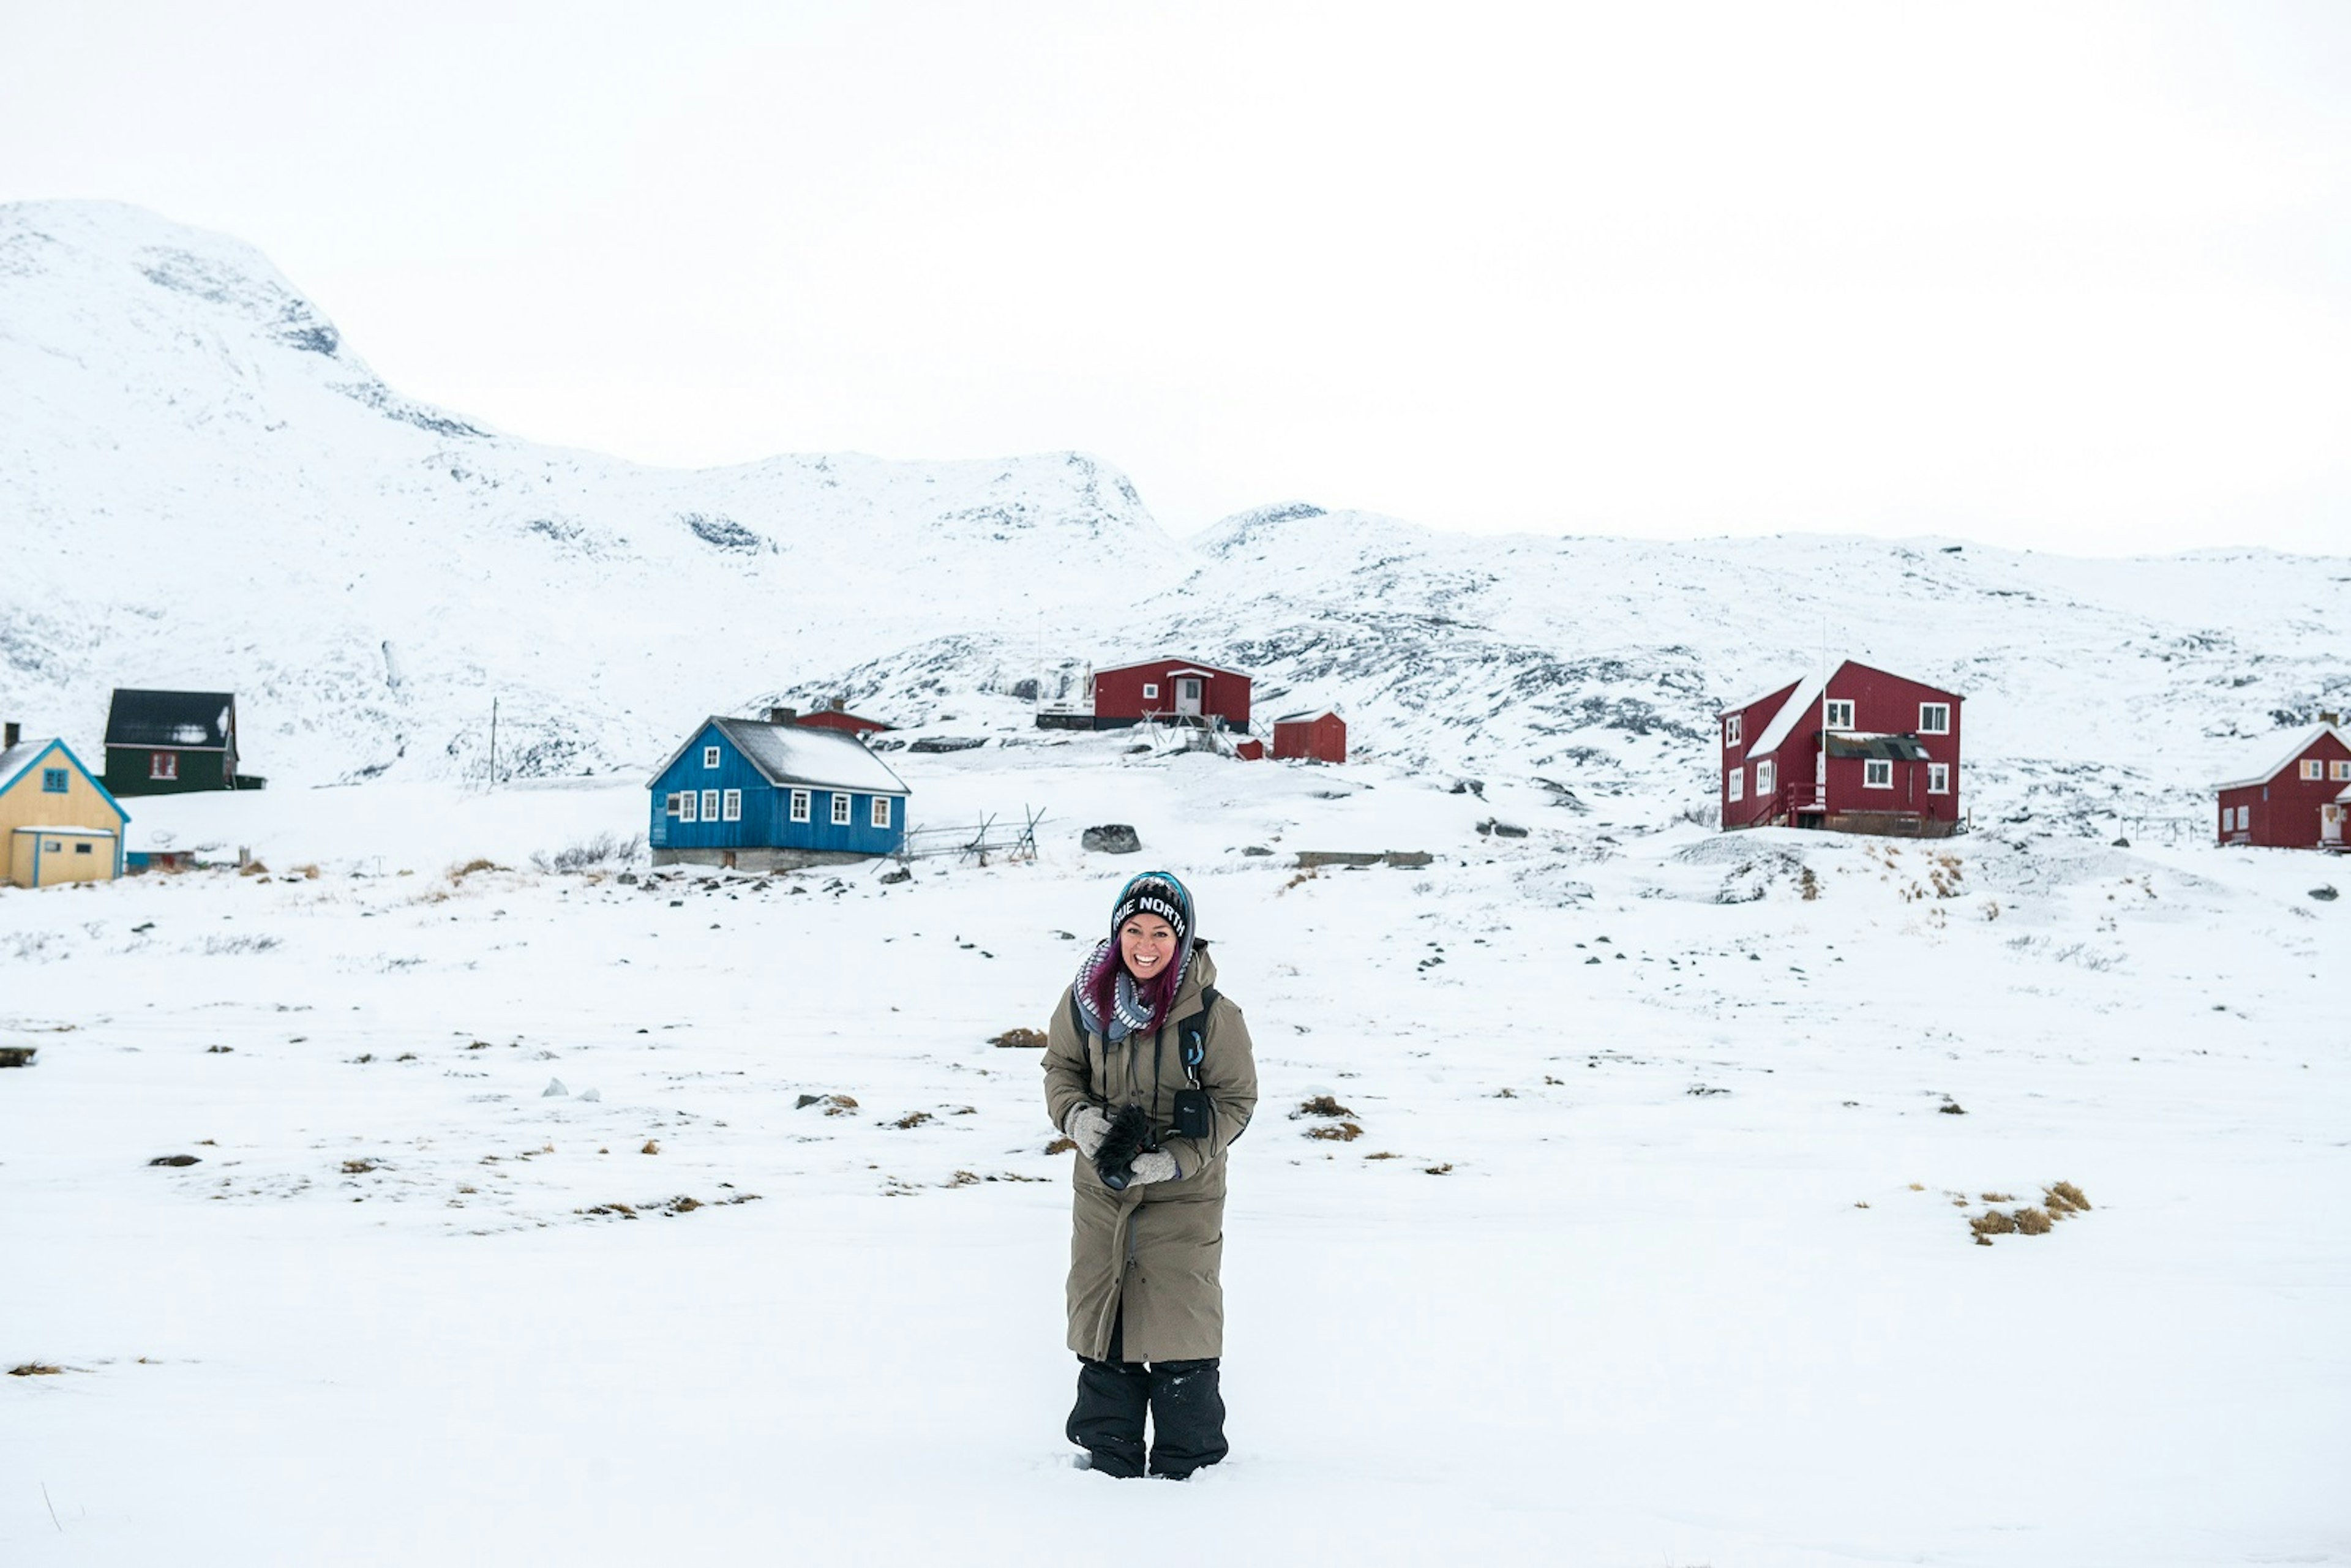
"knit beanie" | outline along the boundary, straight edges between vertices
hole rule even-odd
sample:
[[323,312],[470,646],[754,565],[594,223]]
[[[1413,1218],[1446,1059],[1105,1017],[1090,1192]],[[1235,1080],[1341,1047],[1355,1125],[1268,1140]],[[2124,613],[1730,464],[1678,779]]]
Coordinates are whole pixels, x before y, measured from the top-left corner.
[[1129,881],[1120,894],[1111,920],[1111,935],[1114,942],[1125,923],[1139,914],[1155,916],[1166,922],[1175,934],[1177,948],[1176,963],[1170,967],[1171,972],[1181,968],[1192,943],[1193,904],[1187,890],[1172,873],[1155,871],[1139,874]]

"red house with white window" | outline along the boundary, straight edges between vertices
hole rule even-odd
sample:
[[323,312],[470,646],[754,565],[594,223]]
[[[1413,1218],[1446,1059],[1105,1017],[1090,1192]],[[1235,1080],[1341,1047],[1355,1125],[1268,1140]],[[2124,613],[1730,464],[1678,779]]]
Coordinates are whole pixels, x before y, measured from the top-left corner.
[[1250,718],[1251,676],[1185,658],[1163,656],[1142,662],[1094,671],[1092,680],[1093,728],[1123,727],[1144,722],[1178,722],[1246,730]]
[[2283,756],[2264,772],[2217,786],[2220,843],[2345,852],[2351,829],[2351,747],[2337,726],[2335,715],[2327,714],[2320,724],[2298,735]]
[[1777,826],[1935,837],[1956,833],[1960,824],[1960,696],[1848,659],[1719,713],[1721,821],[1725,829]]

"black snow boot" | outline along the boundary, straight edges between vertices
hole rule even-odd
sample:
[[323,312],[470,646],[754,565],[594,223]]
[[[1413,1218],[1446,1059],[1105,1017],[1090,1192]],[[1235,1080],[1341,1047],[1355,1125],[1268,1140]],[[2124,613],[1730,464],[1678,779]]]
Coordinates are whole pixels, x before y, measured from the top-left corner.
[[1226,1411],[1220,1394],[1218,1361],[1210,1359],[1152,1363],[1147,1383],[1154,1437],[1148,1465],[1151,1475],[1178,1479],[1190,1476],[1196,1469],[1221,1461],[1230,1451],[1224,1432]]
[[1065,1428],[1070,1440],[1089,1451],[1092,1470],[1113,1477],[1133,1478],[1144,1474],[1145,1417],[1153,1391],[1153,1380],[1144,1364],[1082,1360],[1076,1401]]

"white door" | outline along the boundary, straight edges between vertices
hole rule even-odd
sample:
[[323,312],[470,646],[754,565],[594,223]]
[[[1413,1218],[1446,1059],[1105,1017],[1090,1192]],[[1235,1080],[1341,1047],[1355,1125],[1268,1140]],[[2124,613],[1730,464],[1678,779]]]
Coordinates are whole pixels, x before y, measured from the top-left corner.
[[1176,681],[1176,713],[1185,716],[1198,716],[1202,710],[1202,680],[1198,677],[1178,677]]
[[2339,803],[2327,802],[2321,805],[2321,842],[2325,844],[2341,844],[2344,841],[2344,823],[2345,807]]

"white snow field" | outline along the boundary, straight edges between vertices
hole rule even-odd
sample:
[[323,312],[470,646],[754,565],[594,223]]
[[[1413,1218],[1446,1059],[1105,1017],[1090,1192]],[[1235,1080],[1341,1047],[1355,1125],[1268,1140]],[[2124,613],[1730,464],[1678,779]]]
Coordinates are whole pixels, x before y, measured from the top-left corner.
[[[31,1067],[0,1072],[0,1363],[57,1369],[0,1379],[0,1560],[9,1563],[1018,1563],[1125,1554],[1237,1562],[2064,1565],[2340,1562],[2351,1557],[2351,1138],[2341,995],[2349,901],[2312,899],[2342,868],[2319,857],[1983,832],[1937,845],[1770,832],[1724,838],[1686,822],[1549,808],[1533,785],[1454,795],[1380,763],[1341,769],[1144,754],[1104,737],[896,760],[933,812],[1048,810],[1039,861],[746,875],[539,872],[530,857],[643,825],[641,779],[537,784],[482,795],[433,783],[134,801],[141,830],[252,847],[271,871],[152,875],[82,892],[0,893],[0,1044],[38,1047]],[[1122,876],[1153,864],[1184,874],[1256,1039],[1264,1099],[1233,1158],[1226,1254],[1231,1460],[1186,1483],[1112,1480],[1074,1469],[1060,1433],[1076,1365],[1061,1345],[1070,1155],[1047,1155],[1037,1053],[988,1041],[1046,1017]],[[2064,1179],[2092,1205],[2041,1233],[1973,1243],[1970,1218],[2032,1207]],[[1428,868],[1297,873],[1298,849],[1426,849]],[[1079,826],[1134,822],[1141,856],[1082,853]],[[1318,1095],[1342,1103],[1358,1138],[1298,1113]],[[1529,837],[1480,836],[1498,811]]]
[[[2088,562],[1954,540],[1474,538],[1294,502],[1173,538],[1110,463],[1079,453],[932,463],[806,455],[692,474],[537,445],[403,398],[255,250],[125,206],[0,204],[0,717],[67,737],[93,768],[114,686],[235,691],[251,794],[133,800],[127,844],[265,865],[0,894],[0,1048],[38,1054],[0,1072],[0,1564],[1039,1563],[2141,1565],[2351,1562],[2351,1129],[2342,861],[2208,848],[2210,781],[2274,761],[2282,737],[2351,704],[2351,559],[2243,550]],[[1234,1156],[1226,1249],[1231,1461],[1179,1486],[1078,1472],[1060,1435],[1076,1365],[1061,1347],[1069,1155],[1048,1155],[1036,1053],[990,1040],[1044,1021],[1123,875],[1155,864],[1184,875],[1257,1039],[1264,1101]],[[705,715],[834,696],[962,753],[892,752],[919,824],[1048,813],[1036,862],[646,878],[641,852],[539,862],[645,828],[645,773]],[[1803,672],[1844,653],[1966,694],[1961,794],[1976,831],[1943,844],[1713,831],[1716,708]],[[1013,687],[1165,649],[1256,673],[1258,715],[1336,704],[1352,725],[1349,767],[1248,764],[1039,731]],[[1428,852],[1429,866],[1300,873],[1301,850]],[[2091,1207],[1978,1246],[1972,1226],[2039,1209],[2062,1180]],[[1084,853],[1081,827],[1134,823],[1140,856]]]

